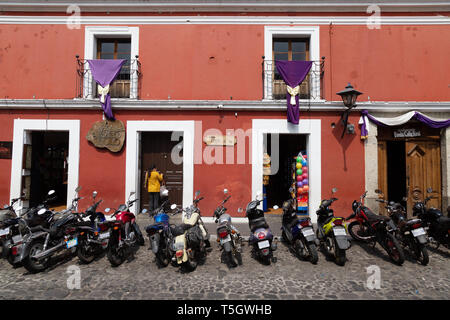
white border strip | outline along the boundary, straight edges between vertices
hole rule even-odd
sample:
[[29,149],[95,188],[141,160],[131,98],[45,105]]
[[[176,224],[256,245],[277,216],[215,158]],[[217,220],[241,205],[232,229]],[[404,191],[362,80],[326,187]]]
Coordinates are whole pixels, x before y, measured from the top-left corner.
[[[183,131],[183,208],[192,204],[194,189],[194,145],[195,121],[127,121],[126,154],[125,202],[128,198],[130,192],[136,191],[136,198],[140,198],[139,190],[141,189],[139,185],[139,154],[140,146],[139,144],[141,132],[162,131]],[[136,202],[136,205],[130,209],[133,213],[140,212],[139,202]]]
[[22,162],[23,156],[25,131],[69,131],[68,169],[67,202],[67,206],[70,206],[72,200],[75,196],[75,190],[79,182],[79,167],[80,145],[80,120],[49,120],[41,119],[37,120],[23,119],[14,119],[14,129],[11,172],[10,199],[20,197],[22,188]]
[[[370,16],[332,16],[320,17],[309,16],[287,17],[276,17],[256,16],[252,17],[228,16],[157,16],[80,16],[79,19],[80,24],[98,24],[102,25],[111,24],[122,25],[120,24],[131,25],[166,24],[221,24],[234,25],[238,24],[265,25],[289,25],[293,24],[306,25],[328,25],[331,23],[334,25],[366,25]],[[379,16],[380,25],[435,25],[450,24],[450,17],[439,15],[433,16]],[[12,16],[4,15],[0,17],[0,24],[66,24],[72,16]]]
[[300,119],[299,125],[294,125],[289,123],[284,119],[253,119],[252,124],[252,199],[255,199],[258,191],[262,192],[263,162],[263,133],[298,134],[306,134],[309,136],[307,142],[307,148],[309,172],[309,184],[310,188],[309,201],[309,215],[313,223],[317,222],[316,210],[318,209],[321,199],[321,119]]

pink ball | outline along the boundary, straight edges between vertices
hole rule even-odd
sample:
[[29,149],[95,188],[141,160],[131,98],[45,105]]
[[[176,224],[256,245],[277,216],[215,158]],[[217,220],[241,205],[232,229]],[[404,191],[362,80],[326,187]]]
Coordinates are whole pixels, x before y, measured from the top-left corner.
[[298,182],[299,182],[303,180],[302,178],[303,177],[299,175],[296,177],[297,181]]
[[301,177],[301,180],[307,179],[308,177],[308,173],[303,173]]
[[303,173],[307,173],[308,171],[308,167],[305,167],[305,165],[302,169]]

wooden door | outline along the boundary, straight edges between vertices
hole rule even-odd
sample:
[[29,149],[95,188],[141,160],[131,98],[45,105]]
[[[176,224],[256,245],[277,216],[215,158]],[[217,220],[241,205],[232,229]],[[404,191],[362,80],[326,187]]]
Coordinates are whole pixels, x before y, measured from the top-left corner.
[[[380,189],[387,198],[388,193],[388,189],[387,164],[387,141],[378,141],[378,189]],[[379,213],[385,215],[387,214],[384,203],[379,203]]]
[[[408,195],[407,207],[408,217],[412,217],[412,207],[415,201],[423,199],[431,194],[432,198],[428,203],[428,205],[441,209],[441,177],[440,148],[439,141],[427,140],[429,141],[406,141],[406,174]],[[427,195],[427,188],[432,188],[433,193]]]
[[177,164],[172,161],[171,153],[174,148],[176,148],[175,153],[180,156],[183,156],[183,152],[182,148],[179,148],[182,144],[182,139],[175,141],[171,141],[172,132],[143,132],[141,136],[141,168],[140,185],[142,189],[140,193],[141,209],[149,207],[149,197],[148,190],[142,187],[144,186],[145,170],[151,170],[152,165],[155,165],[160,172],[163,173],[166,186],[169,191],[169,202],[172,204],[182,205],[183,177],[183,163]]

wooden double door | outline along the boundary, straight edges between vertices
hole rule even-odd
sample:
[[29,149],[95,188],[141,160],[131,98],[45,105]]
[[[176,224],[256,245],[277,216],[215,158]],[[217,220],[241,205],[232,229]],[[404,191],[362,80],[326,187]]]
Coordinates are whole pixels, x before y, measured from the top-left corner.
[[[140,199],[141,209],[149,207],[149,195],[148,190],[144,188],[145,170],[150,170],[153,165],[163,174],[167,189],[169,190],[169,200],[170,204],[182,205],[183,183],[183,163],[178,158],[183,156],[182,137],[179,140],[177,135],[172,138],[173,132],[142,132],[140,144],[141,148],[140,157],[140,187],[141,185]],[[176,157],[172,160],[172,154]]]
[[[433,197],[428,203],[428,205],[441,209],[442,204],[441,171],[441,150],[440,145],[439,130],[420,127],[421,136],[410,138],[393,138],[392,132],[396,129],[379,127],[378,148],[379,187],[390,201],[399,201],[402,197],[402,195],[407,197],[406,205],[408,217],[412,217],[412,208],[415,202],[423,199],[428,196]],[[426,192],[429,188],[433,189],[431,193]]]

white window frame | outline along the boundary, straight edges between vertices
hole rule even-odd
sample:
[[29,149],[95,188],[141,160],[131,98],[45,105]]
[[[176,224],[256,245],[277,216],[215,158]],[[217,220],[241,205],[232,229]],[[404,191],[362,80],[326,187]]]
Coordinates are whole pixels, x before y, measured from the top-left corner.
[[[14,129],[11,172],[10,200],[21,196],[22,192],[22,177],[25,173],[22,164],[24,145],[26,141],[26,131],[69,131],[68,159],[68,173],[67,196],[67,207],[71,206],[72,200],[75,196],[75,190],[78,186],[79,180],[79,167],[80,145],[80,120],[57,120],[35,119],[14,119]],[[20,205],[25,205],[22,201]]]
[[[140,137],[142,132],[162,132],[167,131],[171,132],[175,131],[183,133],[183,208],[192,204],[194,189],[194,147],[195,121],[127,121],[126,156],[126,175],[125,198],[126,200],[132,191],[136,192],[136,198],[140,198],[139,190],[141,190],[140,185],[140,178],[139,166],[140,156],[139,152],[140,148]],[[140,212],[140,207],[138,202],[130,209],[133,213]]]
[[321,119],[302,119],[297,126],[289,123],[284,119],[253,119],[252,124],[252,199],[255,199],[258,193],[262,194],[263,180],[263,172],[264,134],[270,133],[287,134],[302,134],[307,135],[308,175],[309,187],[308,208],[309,216],[314,224],[317,222],[317,218],[316,211],[318,210],[321,199]]
[[[264,59],[269,61],[273,60],[273,38],[278,36],[285,37],[304,37],[310,39],[309,52],[310,60],[315,61],[320,61],[320,26],[265,26],[264,31]],[[320,97],[320,79],[316,79],[320,76],[320,65],[312,63],[311,72],[311,101],[324,101]],[[265,72],[264,83],[264,100],[273,100],[272,89],[273,91],[272,77],[267,77]]]
[[[131,50],[130,59],[134,59],[139,53],[139,27],[115,26],[85,26],[85,46],[84,59],[96,59],[97,49],[97,38],[131,38]],[[138,75],[134,73],[130,73],[130,99],[138,99]],[[91,72],[86,72],[85,75],[83,89],[83,97],[89,99],[93,99],[93,90],[88,90],[89,83],[93,83]],[[86,64],[85,68],[89,68],[89,64]]]

